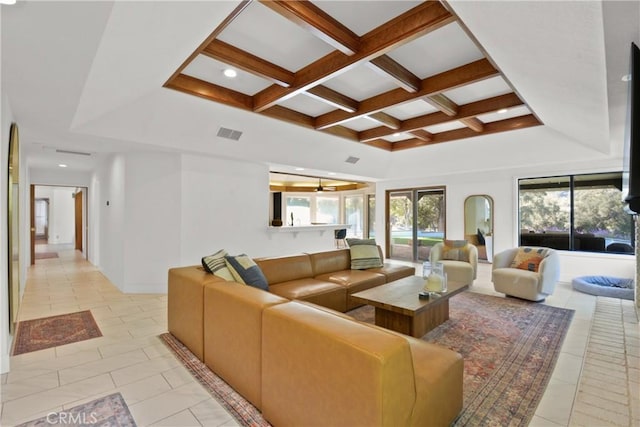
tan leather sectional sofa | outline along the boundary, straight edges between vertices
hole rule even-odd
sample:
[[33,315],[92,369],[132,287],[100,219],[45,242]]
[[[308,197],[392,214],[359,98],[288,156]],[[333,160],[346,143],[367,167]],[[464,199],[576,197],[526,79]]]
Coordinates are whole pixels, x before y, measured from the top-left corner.
[[351,271],[344,260],[345,250],[255,260],[269,281],[270,292],[224,280],[207,273],[199,266],[169,269],[168,319],[170,332],[183,343],[212,370],[261,411],[266,420],[275,425],[345,425],[390,426],[413,425],[443,426],[451,424],[462,408],[462,387],[463,361],[459,354],[439,346],[355,320],[335,308],[343,311],[354,304],[347,299],[351,293],[413,274],[413,270],[390,265],[374,271]]

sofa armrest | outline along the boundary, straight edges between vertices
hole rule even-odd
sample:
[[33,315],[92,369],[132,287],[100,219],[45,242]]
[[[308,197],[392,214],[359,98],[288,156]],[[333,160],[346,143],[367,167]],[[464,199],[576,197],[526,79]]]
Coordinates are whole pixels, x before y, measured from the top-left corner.
[[194,265],[186,267],[172,268],[168,270],[168,331],[191,350],[193,354],[202,361],[204,356],[203,337],[204,286],[209,283],[225,281],[219,277],[206,272],[201,266]]

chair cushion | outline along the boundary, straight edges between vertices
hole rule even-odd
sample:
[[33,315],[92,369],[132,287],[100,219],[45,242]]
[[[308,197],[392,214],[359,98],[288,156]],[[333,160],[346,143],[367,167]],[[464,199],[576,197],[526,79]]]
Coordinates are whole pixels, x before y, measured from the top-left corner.
[[266,278],[257,264],[245,254],[234,256],[225,255],[225,260],[229,269],[235,280],[241,283],[256,287],[260,289],[268,291],[270,289]]
[[223,248],[213,254],[208,256],[203,257],[201,261],[203,267],[207,272],[215,275],[224,279],[228,281],[233,281],[234,278],[229,270],[225,261],[225,256],[229,254]]
[[355,239],[351,238],[346,240],[350,248],[351,264],[351,269],[363,270],[363,269],[383,267],[383,265],[378,248],[374,239]]
[[444,240],[443,244],[442,253],[442,260],[449,260],[469,262],[469,251],[470,251],[468,242],[465,240]]
[[520,247],[513,260],[511,263],[511,268],[515,268],[534,272],[538,272],[540,264],[549,251],[545,248]]

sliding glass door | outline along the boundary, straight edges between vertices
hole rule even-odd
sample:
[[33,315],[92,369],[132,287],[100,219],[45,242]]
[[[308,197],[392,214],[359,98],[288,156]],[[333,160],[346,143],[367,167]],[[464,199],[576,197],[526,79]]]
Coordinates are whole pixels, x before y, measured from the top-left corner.
[[423,261],[428,260],[431,247],[436,243],[444,239],[445,223],[445,189],[441,187],[431,188],[396,190],[387,191],[386,215],[387,219],[387,252],[392,259],[411,261]]

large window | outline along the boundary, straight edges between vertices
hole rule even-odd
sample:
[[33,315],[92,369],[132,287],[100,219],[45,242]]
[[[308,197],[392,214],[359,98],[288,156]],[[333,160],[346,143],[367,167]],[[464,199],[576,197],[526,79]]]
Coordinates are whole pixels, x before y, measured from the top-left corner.
[[327,192],[301,194],[289,193],[283,196],[283,209],[284,215],[282,219],[285,225],[291,225],[293,216],[293,225],[300,226],[315,224],[348,224],[352,225],[347,230],[347,236],[363,238],[365,229],[365,217],[364,194],[343,194]]
[[634,224],[632,216],[625,212],[622,200],[622,172],[525,179],[520,179],[519,184],[520,245],[541,246],[564,250],[634,254]]
[[356,237],[363,238],[364,218],[364,198],[362,194],[359,195],[349,195],[345,196],[345,204],[344,213],[345,223],[351,225],[351,227],[347,228],[347,237]]

